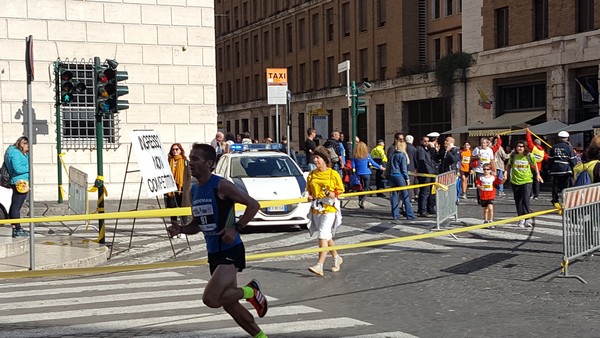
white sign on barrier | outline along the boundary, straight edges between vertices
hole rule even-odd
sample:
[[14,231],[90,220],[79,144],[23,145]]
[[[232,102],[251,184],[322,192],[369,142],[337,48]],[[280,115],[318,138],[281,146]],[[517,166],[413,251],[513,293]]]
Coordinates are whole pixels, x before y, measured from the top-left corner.
[[151,130],[133,130],[131,134],[132,147],[135,153],[143,180],[143,183],[150,197],[159,196],[169,192],[177,191],[177,188],[168,161],[162,146],[158,132]]

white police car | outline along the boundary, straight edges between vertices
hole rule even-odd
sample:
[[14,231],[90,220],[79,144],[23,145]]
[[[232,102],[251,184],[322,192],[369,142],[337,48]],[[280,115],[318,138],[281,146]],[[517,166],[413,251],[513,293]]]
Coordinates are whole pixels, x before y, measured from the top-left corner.
[[0,219],[8,219],[9,210],[11,205],[12,195],[12,189],[10,189],[0,186]]
[[[232,152],[221,156],[213,172],[232,182],[259,202],[263,201],[284,200],[300,198],[304,196],[306,185],[306,174],[300,168],[286,153],[279,151],[281,144],[235,144],[230,147]],[[254,218],[248,225],[252,226],[281,225],[297,225],[304,226],[308,223],[309,203],[299,203],[290,205],[272,206],[260,209]],[[236,216],[240,217],[244,210],[236,211]]]

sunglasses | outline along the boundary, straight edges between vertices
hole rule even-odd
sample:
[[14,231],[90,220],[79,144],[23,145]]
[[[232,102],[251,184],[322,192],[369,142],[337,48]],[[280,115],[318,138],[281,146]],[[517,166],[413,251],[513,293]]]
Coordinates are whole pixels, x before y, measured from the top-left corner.
[[524,146],[522,145],[517,145],[516,148],[524,148]]
[[491,171],[491,169],[487,168],[483,168],[484,171]]
[[171,151],[178,151],[181,149],[179,148],[172,148]]

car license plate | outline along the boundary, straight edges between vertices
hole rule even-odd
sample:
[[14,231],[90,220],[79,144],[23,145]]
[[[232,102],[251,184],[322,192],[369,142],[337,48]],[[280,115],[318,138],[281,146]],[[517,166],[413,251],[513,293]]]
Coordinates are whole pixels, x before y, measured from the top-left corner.
[[267,207],[267,212],[283,212],[287,211],[287,206],[285,205],[281,205],[283,206],[275,206]]

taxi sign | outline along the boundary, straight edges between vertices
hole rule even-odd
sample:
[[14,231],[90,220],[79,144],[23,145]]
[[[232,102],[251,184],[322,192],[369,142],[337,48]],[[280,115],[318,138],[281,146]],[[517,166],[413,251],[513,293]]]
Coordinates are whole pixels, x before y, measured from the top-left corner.
[[288,79],[287,72],[287,68],[266,68],[267,94],[267,98],[268,104],[273,105],[283,105],[287,104]]

